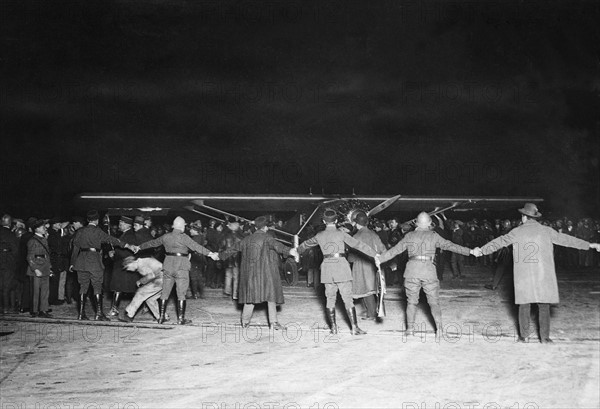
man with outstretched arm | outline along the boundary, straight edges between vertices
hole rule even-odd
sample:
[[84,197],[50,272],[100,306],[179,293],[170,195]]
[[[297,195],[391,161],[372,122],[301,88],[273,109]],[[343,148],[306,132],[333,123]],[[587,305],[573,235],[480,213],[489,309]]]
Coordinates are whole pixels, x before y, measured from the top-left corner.
[[339,291],[345,306],[351,325],[351,335],[362,335],[367,333],[359,328],[352,296],[352,273],[346,257],[345,247],[346,245],[360,251],[370,257],[376,257],[375,250],[344,232],[340,231],[336,226],[337,214],[333,209],[325,209],[323,216],[323,221],[326,226],[325,230],[318,233],[313,237],[303,242],[298,248],[298,253],[302,253],[309,248],[318,245],[323,253],[323,261],[321,265],[321,281],[325,286],[327,301],[326,306],[332,334],[338,334],[335,311],[335,305],[338,291]]
[[519,327],[520,335],[517,342],[529,343],[530,309],[532,303],[538,303],[540,343],[553,343],[549,336],[550,328],[550,304],[559,304],[559,295],[554,260],[554,244],[584,250],[593,248],[600,252],[600,244],[592,243],[558,232],[550,227],[542,225],[536,220],[542,217],[535,204],[526,203],[523,208],[518,210],[521,214],[522,224],[506,234],[502,235],[482,246],[481,251],[484,255],[491,254],[505,246],[513,245],[515,303],[519,306]]
[[189,272],[191,265],[189,258],[189,250],[191,250],[207,256],[216,255],[197,243],[184,233],[185,225],[185,220],[178,216],[173,220],[173,231],[163,235],[157,238],[143,243],[136,247],[134,251],[144,250],[153,247],[164,246],[166,252],[166,256],[163,265],[164,269],[163,282],[163,291],[159,303],[160,315],[158,323],[161,324],[165,321],[165,317],[168,298],[174,285],[176,286],[177,296],[178,299],[177,308],[178,325],[183,325],[191,323],[191,320],[185,320],[186,304],[186,300],[185,296],[189,286]]
[[426,294],[436,327],[436,341],[439,341],[443,330],[441,308],[439,304],[439,282],[434,261],[437,248],[468,256],[472,254],[478,256],[482,255],[466,247],[460,246],[439,236],[432,228],[432,219],[426,212],[421,212],[417,217],[415,230],[406,234],[404,238],[393,247],[381,255],[377,262],[383,263],[406,251],[408,252],[408,261],[404,275],[404,285],[407,297],[407,309],[406,313],[407,327],[407,335],[414,335],[414,324],[421,287]]

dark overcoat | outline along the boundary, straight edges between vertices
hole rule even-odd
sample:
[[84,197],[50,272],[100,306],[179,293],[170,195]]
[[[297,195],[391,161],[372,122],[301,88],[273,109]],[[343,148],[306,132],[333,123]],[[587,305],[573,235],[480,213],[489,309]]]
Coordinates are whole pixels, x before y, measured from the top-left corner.
[[238,301],[239,304],[250,303],[274,302],[278,304],[284,304],[284,299],[279,270],[280,256],[289,254],[290,248],[281,243],[262,230],[257,231],[234,244],[230,248],[219,253],[219,257],[224,260],[236,254],[241,253]]

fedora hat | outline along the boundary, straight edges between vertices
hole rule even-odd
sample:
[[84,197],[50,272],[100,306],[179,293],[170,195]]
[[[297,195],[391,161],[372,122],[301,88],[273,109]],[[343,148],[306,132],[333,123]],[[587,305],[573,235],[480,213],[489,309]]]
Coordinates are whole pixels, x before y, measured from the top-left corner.
[[522,209],[518,209],[519,212],[525,215],[530,217],[537,218],[541,217],[542,215],[538,210],[536,205],[532,203],[525,203],[524,207]]

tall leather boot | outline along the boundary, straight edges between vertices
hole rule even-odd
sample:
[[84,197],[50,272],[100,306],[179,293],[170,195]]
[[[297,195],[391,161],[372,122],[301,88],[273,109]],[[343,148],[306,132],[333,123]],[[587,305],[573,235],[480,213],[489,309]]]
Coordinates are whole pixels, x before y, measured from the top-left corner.
[[351,331],[352,335],[362,335],[366,334],[366,331],[364,331],[358,327],[358,325],[355,307],[351,307],[353,308],[347,310],[348,316],[350,319],[352,329]]
[[338,330],[336,320],[336,315],[335,308],[328,308],[327,310],[331,332],[329,332],[333,335],[337,335],[338,334]]
[[80,294],[79,304],[78,309],[78,320],[89,320],[85,313],[85,307],[87,296],[87,294]]
[[193,321],[185,319],[186,304],[186,300],[178,300],[178,309],[177,314],[178,318],[177,323],[179,325],[184,325],[189,324]]
[[159,312],[160,314],[158,320],[158,324],[163,324],[165,321],[165,317],[167,302],[169,300],[163,300],[159,298],[158,300]]
[[113,296],[111,308],[108,315],[111,316],[119,316],[119,309],[118,309],[120,301],[121,296],[122,292],[115,292],[117,291],[113,292]]
[[103,309],[103,296],[100,292],[100,294],[96,294],[94,295],[96,303],[96,309],[95,320],[98,321],[110,321],[108,317],[104,314]]

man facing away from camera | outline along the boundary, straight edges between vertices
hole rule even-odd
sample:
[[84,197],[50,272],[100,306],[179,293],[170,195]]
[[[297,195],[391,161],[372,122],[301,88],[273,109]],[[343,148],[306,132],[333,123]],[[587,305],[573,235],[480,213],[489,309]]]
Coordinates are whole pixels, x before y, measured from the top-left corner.
[[540,343],[553,343],[549,336],[550,328],[550,304],[559,304],[559,298],[558,287],[554,261],[554,244],[581,250],[586,250],[593,248],[600,252],[600,244],[588,242],[566,234],[560,233],[548,226],[544,226],[537,221],[542,215],[534,203],[526,203],[523,208],[518,210],[521,214],[522,224],[482,246],[481,251],[485,255],[494,253],[505,246],[513,245],[515,302],[519,307],[519,327],[520,335],[517,342],[529,343],[530,309],[532,303],[538,303],[540,338]]

